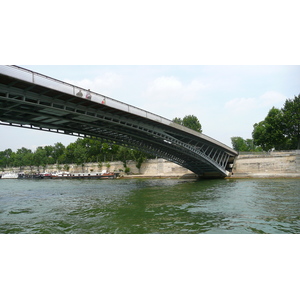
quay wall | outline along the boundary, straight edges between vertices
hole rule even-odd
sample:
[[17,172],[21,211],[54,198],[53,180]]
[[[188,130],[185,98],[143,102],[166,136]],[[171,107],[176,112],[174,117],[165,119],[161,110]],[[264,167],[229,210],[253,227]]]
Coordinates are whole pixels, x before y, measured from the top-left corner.
[[[261,153],[240,153],[236,159],[235,159],[230,177],[233,178],[268,178],[281,177],[300,178],[300,150],[293,151],[288,151]],[[123,163],[120,161],[98,164],[100,163],[87,163],[82,166],[79,166],[75,164],[69,164],[69,172],[74,173],[94,173],[104,171],[119,172],[121,176],[158,177],[192,178],[197,178],[197,176],[191,171],[176,164],[163,159],[152,159],[144,162],[139,170],[136,166],[136,161],[128,161],[126,166],[130,168],[130,174],[125,174]],[[19,173],[19,172],[30,173],[48,172],[53,173],[63,171],[65,166],[63,165],[49,165],[45,168],[41,167],[38,169],[37,167],[11,168],[4,169],[2,173],[14,172]]]
[[[118,161],[106,163],[87,163],[82,166],[79,166],[75,164],[68,164],[70,174],[71,173],[94,173],[103,171],[118,172],[123,176],[158,177],[172,177],[181,178],[181,177],[195,178],[197,177],[193,172],[174,163],[168,161],[164,159],[159,158],[145,161],[139,170],[136,166],[136,161],[128,161],[127,166],[130,170],[129,174],[125,174],[125,169],[122,162]],[[47,165],[45,168],[41,167],[38,169],[37,167],[29,168],[31,167],[15,168],[8,168],[4,169],[3,173],[13,172],[20,173],[18,172],[29,173],[36,173],[47,172],[52,173],[64,171],[68,171],[64,169],[65,165]]]
[[233,165],[232,173],[231,178],[264,178],[283,177],[300,178],[300,150],[296,150],[294,151],[284,151],[261,153],[240,153],[236,159]]

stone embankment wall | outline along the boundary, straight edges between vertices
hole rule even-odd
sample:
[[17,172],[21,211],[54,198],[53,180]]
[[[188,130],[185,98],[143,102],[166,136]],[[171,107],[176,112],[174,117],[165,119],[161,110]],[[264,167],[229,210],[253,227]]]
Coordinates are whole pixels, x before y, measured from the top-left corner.
[[[283,177],[300,178],[300,150],[295,151],[260,153],[259,154],[253,153],[241,153],[235,160],[232,171],[231,178],[247,178],[251,177],[256,178],[262,178]],[[84,166],[78,166],[74,164],[69,164],[69,172],[74,173],[93,173],[105,170],[113,172],[120,172],[120,174],[126,176],[155,177],[195,178],[197,177],[194,173],[178,165],[163,159],[155,159],[151,160],[148,160],[142,164],[140,171],[136,166],[136,162],[130,161],[126,164],[130,169],[130,174],[126,175],[123,171],[119,171],[125,169],[122,162],[109,162],[109,168],[106,163],[102,163],[102,166],[97,163],[92,163],[84,164]],[[22,169],[18,168],[6,168],[3,173],[12,172],[22,172],[26,173],[37,172],[51,172],[49,173],[59,172],[64,170],[64,165],[48,165],[44,170],[41,166],[39,170],[35,167],[32,170],[28,167]]]
[[[69,173],[94,173],[104,171],[104,170],[112,172],[120,172],[121,175],[128,176],[137,175],[141,177],[172,177],[195,178],[197,177],[193,172],[174,163],[168,161],[164,159],[152,159],[144,162],[139,170],[136,166],[136,161],[131,161],[127,162],[127,167],[129,167],[130,171],[129,175],[125,174],[124,171],[125,169],[122,162],[120,161],[98,164],[100,163],[88,163],[81,166],[74,164],[69,164]],[[31,173],[33,172],[38,173],[47,172],[52,173],[64,171],[64,165],[48,165],[45,169],[42,167],[39,168],[35,167],[31,170],[29,166],[21,169],[19,168],[9,168],[5,169],[3,173],[13,172],[20,173],[18,172]]]
[[232,178],[255,177],[253,178],[287,177],[291,177],[300,178],[300,150],[296,150],[294,151],[282,151],[278,152],[258,153],[241,153],[235,160],[232,172],[233,173]]

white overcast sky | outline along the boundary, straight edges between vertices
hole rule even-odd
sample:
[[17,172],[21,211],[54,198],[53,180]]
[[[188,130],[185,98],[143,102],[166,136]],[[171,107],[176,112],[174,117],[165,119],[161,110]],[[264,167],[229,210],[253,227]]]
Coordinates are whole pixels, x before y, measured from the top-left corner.
[[[95,8],[90,1],[85,1],[87,10],[80,10],[74,1],[70,5],[55,1],[47,8],[49,16],[55,16],[55,22],[40,14],[29,13],[25,17],[21,10],[37,1],[21,2],[14,18],[23,21],[21,26],[3,33],[2,39],[7,47],[1,47],[0,64],[15,64],[61,80],[66,81],[146,110],[170,119],[192,114],[198,118],[202,126],[203,133],[231,147],[231,137],[236,136],[250,139],[254,123],[262,121],[273,106],[281,108],[287,98],[292,98],[300,93],[300,78],[298,29],[296,1],[287,1],[282,4],[275,1],[217,1],[213,0],[208,3],[199,1],[122,1],[111,1]],[[10,148],[14,151],[22,147],[34,149],[38,146],[53,145],[58,141],[67,145],[77,138],[45,132],[0,126],[0,151]],[[0,19],[1,25],[6,26],[9,18]],[[13,4],[9,2],[6,6],[13,9]],[[60,5],[58,10],[55,3]]]

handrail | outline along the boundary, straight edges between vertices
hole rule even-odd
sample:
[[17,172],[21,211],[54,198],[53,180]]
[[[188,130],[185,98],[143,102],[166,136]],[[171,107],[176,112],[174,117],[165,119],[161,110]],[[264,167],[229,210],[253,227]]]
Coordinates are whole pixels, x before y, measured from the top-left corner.
[[[162,117],[158,115],[128,104],[104,95],[77,86],[45,75],[37,72],[32,71],[22,67],[14,65],[8,65],[4,66],[0,66],[0,72],[6,75],[10,75],[19,79],[30,82],[35,84],[44,86],[62,92],[70,94],[74,96],[79,96],[76,94],[80,91],[85,93],[81,96],[89,100],[117,108],[135,114],[138,112],[142,112],[144,117],[147,117],[147,115],[158,118],[156,121],[167,124],[172,123],[172,121]],[[86,97],[89,93],[92,97]],[[119,105],[124,107],[115,107]],[[124,109],[125,106],[128,109]],[[114,103],[115,105],[110,105]],[[17,73],[19,70],[19,74]]]

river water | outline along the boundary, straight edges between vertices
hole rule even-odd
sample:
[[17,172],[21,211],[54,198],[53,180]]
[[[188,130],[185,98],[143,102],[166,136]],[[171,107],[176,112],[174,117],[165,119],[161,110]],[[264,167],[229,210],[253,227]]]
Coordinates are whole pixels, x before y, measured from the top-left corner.
[[257,234],[264,233],[275,234],[300,233],[300,187],[298,179],[232,179],[195,181],[172,179],[128,179],[106,180],[82,180],[50,179],[36,180],[0,179],[0,234],[33,234],[37,233],[52,234],[68,233],[73,234],[99,234],[103,233],[114,234],[139,234],[174,233],[193,234],[197,233],[216,234]]

